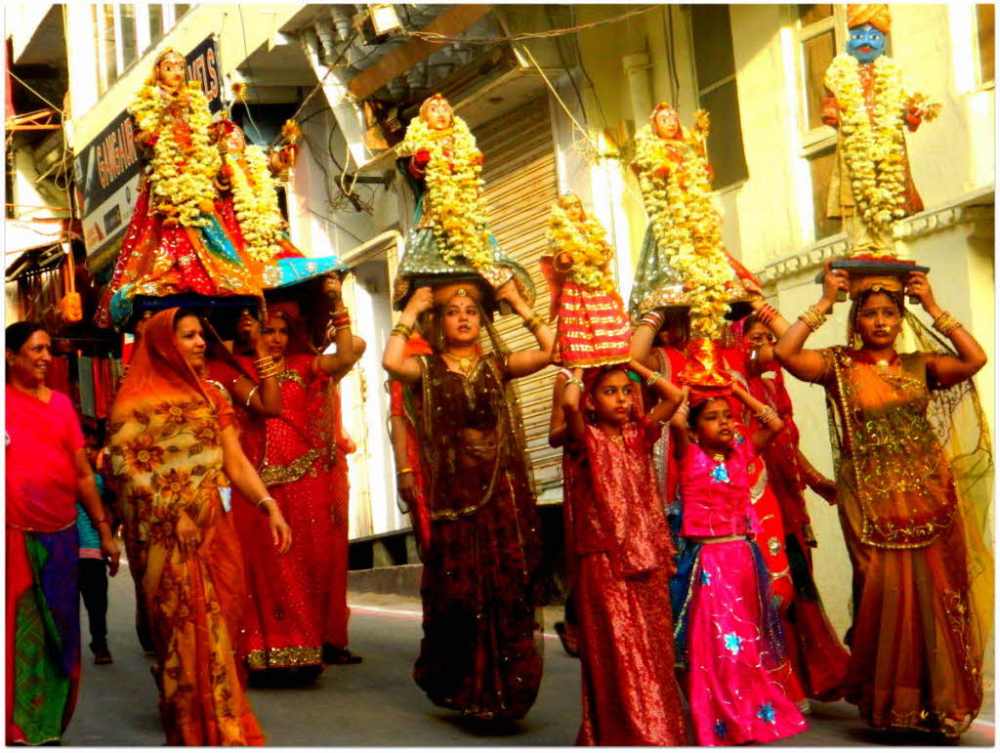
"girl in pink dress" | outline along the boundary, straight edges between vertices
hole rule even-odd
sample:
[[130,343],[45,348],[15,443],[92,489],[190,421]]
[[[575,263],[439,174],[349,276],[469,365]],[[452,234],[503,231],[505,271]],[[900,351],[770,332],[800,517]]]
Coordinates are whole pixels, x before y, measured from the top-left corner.
[[673,629],[667,596],[673,563],[673,549],[652,460],[652,448],[662,432],[661,423],[670,418],[684,399],[683,391],[636,361],[630,367],[659,392],[662,400],[647,416],[640,415],[638,390],[624,364],[588,370],[589,389],[585,389],[579,367],[566,382],[563,399],[568,439],[583,455],[586,463],[571,495],[564,503],[569,505],[575,553],[575,593],[578,607],[582,689],[582,716],[577,745],[625,746],[638,745],[674,746],[687,744],[688,738],[680,692],[674,673],[674,651],[668,637]]
[[[782,664],[787,662],[779,617],[772,598],[767,567],[752,538],[760,526],[753,512],[748,468],[761,448],[783,427],[777,413],[735,386],[731,392],[748,406],[763,426],[750,437],[737,432],[729,401],[719,394],[693,396],[687,422],[688,433],[678,431],[677,451],[681,462],[680,487],[683,509],[681,535],[690,542],[680,558],[673,596],[677,653],[698,745],[733,745],[752,742],[768,742],[804,732],[807,722],[774,676]],[[677,427],[683,419],[683,409],[673,421]]]

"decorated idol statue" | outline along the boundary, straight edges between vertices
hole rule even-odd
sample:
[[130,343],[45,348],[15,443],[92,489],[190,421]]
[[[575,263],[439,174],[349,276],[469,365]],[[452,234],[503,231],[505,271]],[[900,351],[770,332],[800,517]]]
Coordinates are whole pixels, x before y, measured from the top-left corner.
[[568,368],[601,366],[628,361],[631,329],[609,267],[615,251],[606,240],[606,231],[597,219],[585,210],[579,197],[574,194],[565,194],[552,206],[547,237],[554,255],[541,258],[543,273],[550,282],[551,294],[550,319],[558,316],[557,351],[561,363]]
[[182,55],[169,47],[157,57],[152,73],[129,107],[135,126],[136,140],[149,156],[130,224],[125,232],[113,275],[98,308],[97,325],[126,327],[133,318],[133,303],[137,297],[155,298],[189,293],[212,297],[242,295],[260,298],[262,289],[257,278],[240,257],[235,244],[216,214],[214,179],[223,164],[211,136],[211,113],[199,81],[185,81],[186,62]]
[[847,5],[849,35],[846,51],[835,58],[825,73],[826,93],[822,109],[823,122],[838,129],[837,156],[828,196],[827,216],[842,219],[853,247],[874,243],[883,247],[891,247],[893,224],[902,218],[923,210],[923,204],[912,179],[903,126],[913,132],[925,121],[934,120],[941,105],[928,103],[923,94],[907,92],[903,87],[902,70],[895,61],[884,54],[890,23],[889,7],[885,4]]
[[709,127],[708,114],[702,110],[696,114],[694,128],[690,131],[681,126],[677,112],[671,105],[661,101],[653,111],[649,124],[642,127],[637,134],[636,155],[631,166],[637,175],[649,222],[630,300],[630,314],[635,321],[654,309],[670,306],[690,306],[692,338],[718,339],[723,331],[724,317],[731,302],[747,298],[743,280],[753,277],[726,252],[722,244],[721,219],[712,202],[712,172],[706,156],[706,141]]
[[397,306],[401,307],[412,291],[421,284],[430,284],[460,277],[481,277],[495,292],[512,278],[523,296],[533,301],[533,289],[528,272],[504,255],[487,227],[487,212],[482,189],[483,156],[465,122],[453,113],[452,107],[442,95],[436,93],[422,104],[419,113],[409,124],[404,140],[396,147],[401,169],[405,172],[417,196],[414,222],[398,272],[394,297]]

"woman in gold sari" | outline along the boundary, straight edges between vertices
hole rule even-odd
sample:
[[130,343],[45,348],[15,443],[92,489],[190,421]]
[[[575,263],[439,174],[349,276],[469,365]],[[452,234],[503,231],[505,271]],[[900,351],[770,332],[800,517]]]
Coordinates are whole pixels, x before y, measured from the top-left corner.
[[121,501],[130,566],[140,572],[157,660],[154,672],[159,689],[161,717],[169,745],[262,745],[263,736],[244,693],[237,669],[225,581],[231,559],[222,527],[229,482],[266,512],[274,546],[282,553],[288,550],[292,535],[277,506],[241,450],[234,426],[233,410],[221,392],[198,376],[204,368],[205,342],[199,317],[172,307],[150,318],[112,410],[111,465]]
[[[979,711],[983,699],[982,660],[991,625],[993,560],[983,541],[992,460],[971,377],[986,363],[986,354],[968,331],[936,303],[925,273],[911,271],[906,278],[870,275],[848,279],[845,272],[827,268],[823,297],[784,333],[775,350],[780,362],[797,378],[824,385],[834,429],[839,513],[853,569],[853,622],[848,638],[851,654],[845,693],[872,727],[921,730],[954,739],[967,729]],[[802,345],[833,307],[838,291],[849,289],[854,300],[849,319],[850,346],[808,351]],[[950,340],[953,350],[946,347],[904,309],[903,291],[919,301],[939,332]],[[907,323],[921,350],[898,354],[895,342]],[[971,453],[962,450],[963,431],[974,436]],[[968,420],[957,412],[972,407]]]

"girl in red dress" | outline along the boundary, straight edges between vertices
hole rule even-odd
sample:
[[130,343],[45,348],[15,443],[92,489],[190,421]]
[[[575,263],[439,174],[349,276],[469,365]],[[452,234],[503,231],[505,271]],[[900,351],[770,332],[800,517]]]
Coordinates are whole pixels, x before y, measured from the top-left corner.
[[563,404],[572,441],[582,447],[590,467],[589,482],[592,494],[575,493],[566,501],[572,506],[573,536],[577,553],[575,586],[579,609],[583,712],[577,745],[683,745],[688,741],[679,689],[674,675],[673,626],[667,598],[673,551],[652,462],[652,445],[660,438],[661,423],[670,418],[684,399],[684,393],[659,374],[633,360],[631,367],[661,394],[662,401],[645,417],[638,415],[634,386],[623,364],[591,371],[589,390],[585,388],[579,367],[566,384]]

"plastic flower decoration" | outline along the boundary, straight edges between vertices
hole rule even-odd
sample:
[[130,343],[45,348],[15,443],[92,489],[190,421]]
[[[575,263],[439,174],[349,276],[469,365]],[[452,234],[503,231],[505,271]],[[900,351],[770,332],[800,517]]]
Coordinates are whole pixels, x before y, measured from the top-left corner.
[[410,156],[424,150],[430,155],[425,170],[426,189],[425,212],[429,212],[432,229],[443,259],[448,264],[458,264],[460,257],[477,270],[488,270],[493,267],[493,251],[487,228],[487,212],[482,196],[482,154],[477,147],[473,136],[462,118],[453,115],[452,124],[447,128],[440,130],[431,129],[422,118],[416,117],[410,122],[404,139],[397,147],[398,156]]
[[636,134],[637,148],[634,163],[639,169],[640,188],[656,241],[685,283],[691,302],[691,336],[716,340],[722,335],[729,296],[728,283],[734,279],[734,273],[722,246],[720,217],[712,203],[712,191],[708,163],[695,136],[684,128],[680,139],[662,139],[646,124]]
[[149,168],[151,179],[151,203],[155,211],[166,216],[167,221],[191,227],[200,227],[210,224],[206,215],[212,211],[215,195],[213,179],[221,167],[221,157],[211,142],[209,130],[212,118],[199,81],[189,81],[182,91],[183,97],[168,97],[154,84],[143,85],[129,109],[140,131],[157,134]]
[[[890,231],[895,221],[905,216],[906,164],[907,160],[903,127],[905,110],[912,104],[923,103],[923,95],[908,95],[903,89],[901,67],[890,58],[881,55],[872,63],[873,79],[873,106],[870,113],[866,103],[857,60],[848,54],[839,54],[826,71],[825,84],[834,95],[841,110],[840,121],[843,156],[849,175],[857,212],[867,226],[882,232]],[[925,119],[931,120],[938,114],[939,106],[929,105],[924,114]]]
[[552,206],[546,238],[549,243],[556,251],[568,254],[573,262],[569,277],[582,287],[590,290],[613,294],[616,290],[608,265],[614,254],[612,247],[607,243],[605,230],[596,218],[588,214],[579,222],[570,218],[563,206],[557,201]]

